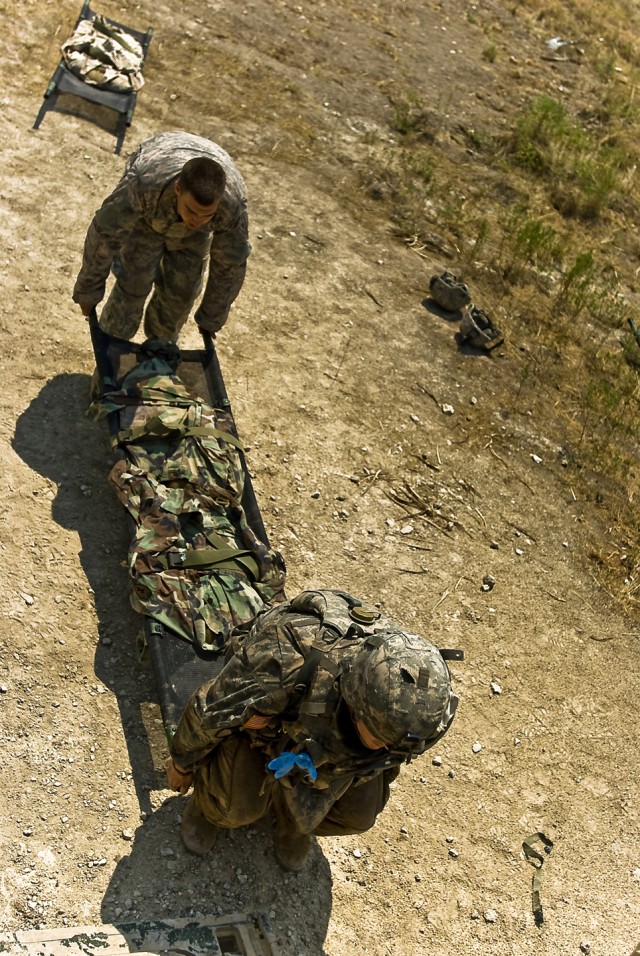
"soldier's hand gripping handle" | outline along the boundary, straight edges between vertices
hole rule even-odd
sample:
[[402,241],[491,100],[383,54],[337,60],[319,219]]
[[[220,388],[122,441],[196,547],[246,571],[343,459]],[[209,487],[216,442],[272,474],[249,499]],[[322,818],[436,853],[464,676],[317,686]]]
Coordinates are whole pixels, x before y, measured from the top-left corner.
[[173,760],[170,756],[165,763],[167,774],[168,787],[172,790],[180,793],[184,795],[189,791],[194,779],[194,773],[191,771],[183,771],[175,765]]

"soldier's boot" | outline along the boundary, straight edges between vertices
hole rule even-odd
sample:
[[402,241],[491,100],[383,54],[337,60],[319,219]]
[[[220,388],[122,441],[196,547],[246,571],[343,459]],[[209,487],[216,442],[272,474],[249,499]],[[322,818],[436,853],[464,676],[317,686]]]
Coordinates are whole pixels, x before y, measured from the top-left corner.
[[213,846],[220,828],[210,822],[204,815],[196,803],[193,793],[189,799],[183,813],[180,833],[184,845],[188,852],[196,855],[203,856],[207,854]]
[[294,872],[300,871],[304,867],[309,855],[311,844],[311,836],[300,832],[286,818],[276,817],[275,845],[275,852],[277,860],[284,869]]

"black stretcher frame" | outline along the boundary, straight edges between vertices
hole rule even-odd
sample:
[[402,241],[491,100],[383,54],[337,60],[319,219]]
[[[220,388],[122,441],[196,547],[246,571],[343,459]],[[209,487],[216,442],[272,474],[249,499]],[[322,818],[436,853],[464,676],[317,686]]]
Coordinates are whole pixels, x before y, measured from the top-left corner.
[[[218,673],[224,664],[223,654],[203,650],[198,646],[185,640],[159,622],[143,614],[143,628],[156,682],[165,734],[170,742],[184,708],[195,690]],[[180,350],[179,376],[187,383],[195,370],[209,393],[201,396],[213,407],[227,411],[233,419],[230,405],[212,336],[203,330],[203,350]],[[136,359],[142,348],[135,343],[108,335],[99,326],[95,308],[88,317],[92,343],[102,392],[119,387],[115,370],[123,356]],[[256,535],[266,546],[270,546],[242,448],[240,452],[245,477],[242,505],[249,524]],[[113,437],[119,433],[119,411],[114,411],[107,418],[110,433]],[[125,454],[117,446],[115,450],[116,460]],[[234,435],[238,438],[234,422],[233,427]]]
[[[118,115],[114,134],[116,138],[115,154],[120,154],[127,129],[131,125],[139,91],[119,92],[99,88],[87,83],[70,71],[62,57],[45,91],[43,101],[35,121],[33,128],[38,129],[47,111],[55,108],[59,93],[67,93],[115,111]],[[141,45],[143,52],[143,65],[154,32],[150,26],[144,33],[110,18],[108,20],[134,37]],[[74,33],[82,21],[95,19],[96,14],[91,8],[89,0],[85,1],[74,28]]]

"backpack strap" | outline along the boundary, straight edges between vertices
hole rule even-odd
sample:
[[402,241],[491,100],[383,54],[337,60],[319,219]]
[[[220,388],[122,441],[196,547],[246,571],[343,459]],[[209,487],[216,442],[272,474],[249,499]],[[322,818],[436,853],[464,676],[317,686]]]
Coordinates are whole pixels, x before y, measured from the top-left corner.
[[286,710],[279,715],[283,722],[293,722],[297,719],[300,712],[300,705],[304,696],[307,692],[314,678],[323,655],[319,649],[312,647],[298,671],[293,691],[289,698]]

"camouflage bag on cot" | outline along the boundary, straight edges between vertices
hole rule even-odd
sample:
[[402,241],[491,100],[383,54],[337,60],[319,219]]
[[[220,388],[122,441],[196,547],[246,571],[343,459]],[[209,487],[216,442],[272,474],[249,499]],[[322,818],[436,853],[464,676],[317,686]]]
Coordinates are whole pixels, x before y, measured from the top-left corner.
[[65,64],[71,72],[78,76],[85,82],[98,88],[121,92],[139,91],[145,83],[141,72],[144,56],[142,47],[134,37],[104,17],[97,15],[91,19],[83,19],[70,38],[62,44],[61,50]]
[[281,554],[265,545],[250,527],[241,503],[245,474],[230,414],[191,396],[180,379],[163,359],[153,358],[139,363],[122,381],[120,390],[106,393],[89,407],[89,417],[97,422],[118,409],[120,430],[111,440],[121,453],[108,479],[132,519],[135,530],[129,548],[130,597],[134,609],[157,620],[177,634],[207,650],[223,649],[233,628],[252,619],[284,590],[285,566]]

